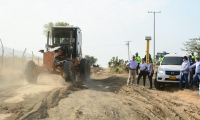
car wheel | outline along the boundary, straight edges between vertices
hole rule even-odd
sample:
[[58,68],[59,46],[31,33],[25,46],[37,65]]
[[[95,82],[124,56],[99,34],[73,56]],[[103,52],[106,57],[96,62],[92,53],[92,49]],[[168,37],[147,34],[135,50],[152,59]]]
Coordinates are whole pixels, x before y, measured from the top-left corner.
[[154,85],[156,89],[160,90],[164,89],[165,85],[164,83],[160,82],[157,81],[157,76],[156,76],[154,81]]

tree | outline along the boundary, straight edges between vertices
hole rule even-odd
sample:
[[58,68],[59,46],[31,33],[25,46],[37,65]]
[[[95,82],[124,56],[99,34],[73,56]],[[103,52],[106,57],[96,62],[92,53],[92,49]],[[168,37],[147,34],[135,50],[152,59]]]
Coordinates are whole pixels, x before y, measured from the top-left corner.
[[97,62],[97,58],[92,57],[94,56],[85,55],[84,58],[88,60],[89,60],[91,65],[95,64]]
[[69,26],[69,23],[63,22],[59,22],[55,23],[55,26]]
[[126,63],[129,61],[125,61],[122,59],[118,59],[118,56],[114,57],[111,58],[113,59],[110,59],[109,63],[108,61],[108,67],[109,67],[111,72],[117,73],[121,73],[128,72],[128,68],[126,67]]
[[47,34],[49,30],[50,32],[49,36],[51,39],[52,34],[51,33],[51,28],[55,25],[51,22],[49,22],[49,23],[44,25],[43,35],[44,34],[47,38]]
[[54,26],[69,26],[69,23],[63,22],[58,22],[54,24],[55,23],[49,22],[49,23],[44,25],[44,27],[43,34],[47,37],[48,30],[50,32],[49,35],[50,40],[51,39],[52,33],[51,32],[51,28]]
[[199,57],[200,53],[200,46],[199,48],[200,44],[200,38],[192,38],[194,39],[190,39],[190,41],[187,41],[184,43],[183,44],[185,48],[181,48],[181,50],[188,52],[186,53],[196,52],[198,55]]

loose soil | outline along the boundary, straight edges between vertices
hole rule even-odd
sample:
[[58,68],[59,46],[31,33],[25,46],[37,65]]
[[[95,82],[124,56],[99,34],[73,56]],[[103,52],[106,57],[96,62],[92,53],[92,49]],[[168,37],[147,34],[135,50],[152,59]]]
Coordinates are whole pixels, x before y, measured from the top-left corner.
[[[147,119],[158,120],[162,119],[185,120],[196,120],[200,119],[200,97],[197,90],[188,90],[178,91],[178,84],[171,85],[167,86],[164,90],[160,91],[153,88],[152,90],[142,89],[142,79],[140,80],[140,84],[138,87],[134,86],[126,86],[126,83],[128,74],[111,74],[108,69],[99,69],[92,72],[91,78],[83,82],[71,83],[66,83],[60,76],[56,75],[40,74],[37,84],[27,84],[23,76],[8,79],[6,76],[0,76],[1,85],[0,86],[0,120],[33,120],[37,119],[44,120],[94,120],[140,120]],[[147,78],[147,83],[146,88],[149,88],[149,82]]]

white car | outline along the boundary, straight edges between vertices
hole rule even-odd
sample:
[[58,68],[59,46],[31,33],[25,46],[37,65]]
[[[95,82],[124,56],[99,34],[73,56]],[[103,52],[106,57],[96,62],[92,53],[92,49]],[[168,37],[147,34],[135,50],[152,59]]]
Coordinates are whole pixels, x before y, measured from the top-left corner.
[[[164,88],[165,84],[168,83],[179,83],[181,78],[181,74],[180,70],[183,60],[184,55],[172,54],[168,54],[164,56],[163,60],[160,64],[160,65],[157,70],[156,73],[154,84],[156,89],[160,89]],[[188,75],[188,82],[190,79],[190,75]],[[188,60],[190,61],[190,59],[188,56]]]

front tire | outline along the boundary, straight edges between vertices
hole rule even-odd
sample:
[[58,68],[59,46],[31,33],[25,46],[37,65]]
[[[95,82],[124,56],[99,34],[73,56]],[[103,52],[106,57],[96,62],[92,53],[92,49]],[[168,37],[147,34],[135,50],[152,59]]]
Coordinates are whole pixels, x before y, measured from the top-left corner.
[[25,68],[25,77],[28,83],[35,84],[37,83],[37,79],[38,75],[36,67],[37,67],[34,62],[35,61],[28,61]]
[[76,82],[76,75],[75,68],[72,61],[66,61],[64,65],[63,72],[63,78],[64,78],[66,82]]
[[154,85],[157,90],[161,90],[164,89],[165,85],[164,83],[160,82],[157,81],[157,75],[155,76]]

